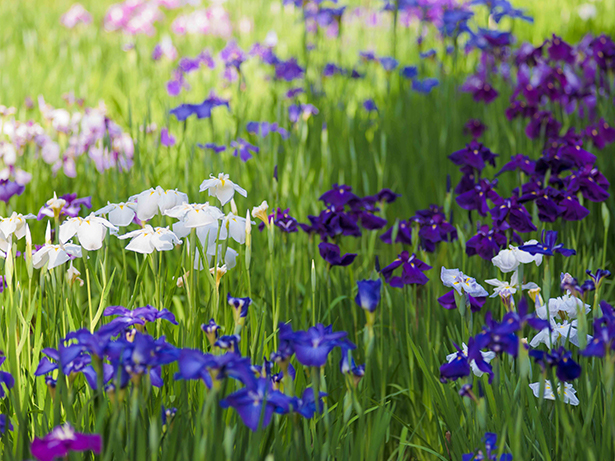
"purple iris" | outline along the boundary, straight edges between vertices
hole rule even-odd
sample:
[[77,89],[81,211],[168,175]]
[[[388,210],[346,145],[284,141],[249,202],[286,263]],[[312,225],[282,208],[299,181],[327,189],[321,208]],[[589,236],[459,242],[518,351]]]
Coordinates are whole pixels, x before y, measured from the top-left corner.
[[440,381],[445,384],[448,381],[455,381],[459,379],[470,375],[471,370],[468,358],[460,348],[455,344],[458,351],[455,358],[451,361],[442,365],[440,368]]
[[[395,237],[395,243],[400,243],[408,245],[412,245],[412,229],[411,225],[409,221],[402,220],[396,223],[397,229],[397,233]],[[384,243],[392,244],[393,232],[395,228],[395,224],[379,237]]]
[[456,165],[461,166],[469,166],[479,171],[482,171],[487,163],[488,163],[495,167],[495,160],[498,155],[492,152],[482,144],[475,140],[472,140],[465,148],[457,151],[449,155],[449,159]]
[[35,437],[30,446],[31,455],[40,461],[52,461],[57,458],[63,458],[67,457],[69,452],[74,451],[80,452],[87,451],[92,451],[96,454],[100,454],[102,447],[102,436],[95,434],[85,434],[76,432],[69,423],[67,423],[62,426],[56,427],[48,434],[42,438]]
[[321,257],[328,263],[332,266],[342,266],[342,267],[350,265],[354,260],[358,254],[351,253],[347,253],[342,256],[339,246],[329,243],[325,242],[321,242],[318,247]]
[[485,447],[485,452],[478,450],[476,454],[472,452],[467,454],[462,454],[462,461],[512,461],[513,458],[512,454],[502,454],[498,459],[497,455],[498,449],[496,445],[497,441],[497,434],[486,432],[483,440]]
[[232,297],[229,292],[227,295],[227,303],[239,314],[238,317],[242,318],[246,317],[248,313],[248,309],[252,301],[249,297],[242,298],[238,298]]
[[170,424],[175,416],[177,411],[177,408],[171,407],[173,408],[167,408],[166,409],[164,405],[162,405],[161,410],[161,422],[162,426],[164,426],[168,423]]
[[410,80],[416,78],[418,75],[418,70],[416,66],[405,66],[400,69],[400,75],[404,78]]
[[270,133],[274,132],[279,134],[283,139],[287,139],[290,135],[288,131],[281,127],[277,123],[261,122],[249,122],[246,127],[248,133],[255,134],[265,137]]
[[397,68],[399,64],[397,60],[392,57],[383,57],[379,58],[379,61],[383,69],[388,72],[391,72]]
[[316,412],[322,413],[323,405],[322,399],[328,395],[321,391],[317,400],[315,397],[313,388],[305,388],[301,398],[295,398],[292,404],[292,409],[308,420],[309,419],[313,418]]
[[[51,348],[46,348],[41,351],[47,356],[42,358],[33,376],[38,376],[45,375],[61,367],[63,374],[67,376],[78,373],[83,373],[89,385],[94,389],[98,389],[98,376],[95,370],[91,364],[91,356],[84,351],[82,345],[71,345],[67,347],[61,345],[58,350]],[[103,364],[103,383],[108,382],[113,376],[114,371],[112,366],[108,364]],[[53,359],[55,363],[48,360]]]
[[412,79],[412,89],[417,92],[421,93],[426,94],[430,93],[433,88],[439,85],[439,81],[434,78],[426,78],[422,80],[416,79]]
[[528,175],[533,175],[535,172],[536,161],[532,160],[527,156],[517,154],[512,157],[510,161],[505,164],[496,175],[497,176],[501,174],[506,171],[512,171],[519,170]]
[[343,344],[348,345],[353,344],[344,339],[348,336],[346,332],[333,332],[332,325],[326,327],[320,323],[315,326],[310,328],[306,331],[299,331],[293,332],[289,325],[282,331],[280,331],[280,340],[287,341],[292,345],[297,360],[304,366],[317,367],[322,367],[326,364],[328,356],[335,347],[339,347]]
[[378,108],[376,104],[373,99],[366,99],[363,103],[363,108],[368,112],[377,112],[378,110]]
[[[457,304],[455,298],[455,290],[451,290],[444,295],[440,296],[437,300],[440,305],[444,308],[448,310],[457,309]],[[487,298],[488,297],[476,297],[466,294],[466,298],[465,300],[466,306],[470,307],[472,312],[479,312],[485,303]]]
[[489,209],[487,202],[489,200],[496,205],[500,204],[502,200],[500,196],[495,192],[494,188],[497,184],[497,180],[490,181],[486,179],[481,179],[472,189],[465,192],[456,197],[457,204],[462,208],[468,210],[477,210],[481,216],[486,216]]
[[[66,202],[60,213],[61,216],[77,217],[81,211],[84,211],[83,208],[92,209],[91,196],[81,198],[77,198],[77,193],[72,193],[70,194],[66,194],[59,197]],[[48,205],[44,205],[39,211],[37,216],[37,220],[41,220],[45,216],[50,217],[54,217],[54,212]]]
[[217,154],[226,150],[226,146],[222,145],[218,145],[214,143],[205,143],[207,144],[196,143],[199,148],[212,150]]
[[[275,213],[270,214],[268,217],[269,222],[273,222],[275,226],[279,228],[282,232],[289,233],[293,233],[298,231],[297,226],[298,223],[296,219],[290,215],[290,210],[289,208],[282,210],[278,207]],[[259,223],[259,231],[264,230],[265,226],[264,222]]]
[[549,352],[537,350],[536,349],[529,351],[529,355],[534,359],[536,363],[540,365],[543,370],[553,367],[556,367],[556,375],[559,380],[569,382],[577,379],[580,375],[582,370],[580,365],[572,359],[572,353],[568,351],[561,345],[557,350],[553,350]]
[[259,427],[264,427],[268,426],[274,413],[284,414],[290,411],[290,406],[292,402],[291,398],[278,391],[273,390],[271,380],[264,378],[258,378],[253,385],[242,389],[228,396],[219,403],[224,408],[232,407],[237,411],[244,424],[252,431],[257,431]]
[[489,383],[493,378],[493,372],[491,367],[482,357],[481,350],[486,348],[498,354],[503,353],[516,357],[518,353],[519,343],[519,339],[516,333],[522,328],[517,315],[510,316],[506,315],[501,322],[494,321],[490,312],[487,312],[485,318],[485,324],[482,331],[468,342],[468,356],[470,360],[475,360],[477,367],[482,371],[489,374]]
[[103,313],[104,316],[117,316],[109,324],[105,325],[98,330],[102,334],[109,334],[109,336],[114,336],[118,334],[123,330],[136,325],[143,325],[147,322],[153,322],[159,319],[163,319],[175,325],[178,325],[174,315],[167,309],[158,310],[152,306],[148,305],[130,310],[122,306],[110,306],[105,309]]
[[609,270],[597,269],[595,274],[593,274],[589,268],[586,272],[594,282],[594,284],[598,287],[601,283],[603,279],[611,276],[611,272]]
[[319,114],[319,112],[317,108],[311,104],[300,104],[298,105],[291,105],[288,109],[289,120],[294,124],[298,122],[300,118],[307,120],[310,116]]
[[11,431],[13,430],[13,426],[9,419],[8,421],[7,415],[1,414],[0,415],[0,434],[1,434],[5,433],[7,428]]
[[235,157],[239,157],[243,162],[245,162],[252,158],[252,153],[260,153],[260,148],[252,144],[241,138],[239,138],[235,141],[231,141],[231,148],[234,148],[233,154]]
[[[414,284],[424,285],[430,280],[422,273],[433,268],[417,258],[415,254],[410,255],[408,251],[403,251],[396,260],[381,270],[381,273],[384,277],[386,282],[390,284],[393,287],[401,288],[405,285]],[[400,267],[402,267],[402,272],[401,276],[393,276],[393,272]]]
[[6,203],[15,195],[20,195],[25,191],[25,186],[19,184],[15,182],[11,181],[7,179],[2,179],[4,180],[0,180],[0,199]]
[[240,337],[239,335],[223,335],[218,338],[214,344],[214,346],[226,351],[240,355],[239,345]]
[[182,349],[177,360],[179,372],[175,374],[174,379],[179,380],[202,380],[208,388],[211,388],[221,380],[227,377],[235,379],[247,386],[253,386],[256,379],[251,369],[249,358],[243,357],[233,352],[227,352],[221,355],[205,354],[197,349]]
[[212,111],[215,107],[224,106],[228,109],[230,108],[229,101],[219,98],[212,92],[201,104],[183,104],[169,111],[169,113],[175,116],[178,121],[185,121],[189,116],[196,115],[198,119],[206,118],[210,118]]
[[496,206],[490,210],[492,217],[495,221],[496,225],[502,230],[509,228],[521,233],[531,232],[537,230],[536,226],[532,222],[532,217],[522,204],[518,203],[517,197],[513,196],[511,198],[502,200],[502,203]]
[[283,80],[289,82],[298,79],[303,78],[305,69],[298,64],[296,58],[292,58],[286,61],[280,61],[275,64],[275,78],[278,80]]
[[324,68],[323,71],[323,77],[330,77],[336,75],[342,75],[348,72],[344,69],[338,66],[334,63],[327,63]]
[[419,224],[419,237],[421,240],[421,247],[428,252],[434,252],[438,243],[442,241],[453,241],[458,238],[456,229],[451,223],[447,221],[442,207],[435,205],[430,205],[429,209],[418,210],[415,215],[410,220]]
[[464,131],[463,129],[464,134],[469,135],[474,139],[480,138],[486,130],[487,128],[482,122],[481,120],[477,119],[470,119],[464,126]]
[[493,87],[492,85],[479,75],[470,75],[459,89],[462,91],[472,93],[474,101],[483,101],[488,104],[495,100],[499,94]]
[[528,252],[532,255],[541,254],[548,256],[552,256],[556,253],[561,253],[563,256],[568,257],[576,254],[575,249],[568,249],[563,247],[563,244],[556,244],[558,232],[556,231],[547,231],[543,230],[541,237],[541,242],[537,244],[523,245],[519,247],[520,250]]
[[[0,371],[0,399],[5,398],[6,394],[4,387],[5,385],[7,390],[13,388],[15,382],[13,376],[8,372]],[[0,350],[0,367],[6,359],[4,352]]]
[[176,138],[172,135],[170,133],[166,127],[161,129],[161,136],[160,141],[163,146],[170,147],[176,144]]
[[594,319],[593,325],[594,333],[593,338],[587,345],[585,349],[581,351],[581,355],[588,356],[604,357],[608,350],[615,350],[615,311],[612,306],[602,299],[600,306],[603,316],[599,318]]
[[354,301],[362,308],[370,312],[374,312],[379,304],[381,297],[382,280],[378,279],[376,280],[363,280],[357,282],[358,291]]

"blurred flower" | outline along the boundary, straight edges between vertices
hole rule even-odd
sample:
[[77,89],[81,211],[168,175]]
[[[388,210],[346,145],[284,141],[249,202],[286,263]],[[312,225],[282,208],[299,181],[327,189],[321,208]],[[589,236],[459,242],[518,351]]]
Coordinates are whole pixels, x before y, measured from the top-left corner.
[[85,451],[92,451],[96,454],[100,454],[102,447],[102,439],[100,435],[93,435],[77,433],[68,422],[62,426],[57,426],[48,434],[42,438],[35,437],[33,441],[30,445],[30,450],[33,456],[40,461],[52,461],[57,458],[67,457],[69,452],[74,451],[82,452]]
[[[570,383],[564,382],[564,387],[562,393],[561,383],[558,383],[557,393],[564,403],[567,403],[576,406],[580,404],[579,400],[576,396],[576,391]],[[543,397],[548,400],[555,400],[555,396],[553,388],[549,380],[545,380]],[[541,383],[539,382],[529,384],[536,398],[539,398],[539,395]]]
[[379,304],[381,297],[382,280],[378,279],[376,280],[366,280],[358,281],[357,284],[358,291],[355,300],[356,304],[360,306],[361,308],[370,312],[374,312]]
[[339,246],[329,243],[325,242],[321,242],[318,247],[321,257],[328,263],[332,266],[342,266],[342,267],[350,265],[354,260],[358,254],[351,253],[347,253],[342,256]]

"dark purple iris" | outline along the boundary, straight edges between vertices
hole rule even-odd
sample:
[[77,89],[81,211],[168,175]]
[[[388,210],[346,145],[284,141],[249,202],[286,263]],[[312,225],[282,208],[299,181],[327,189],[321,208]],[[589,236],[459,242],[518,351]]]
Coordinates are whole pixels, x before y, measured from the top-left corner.
[[552,39],[544,44],[549,44],[547,49],[550,59],[557,61],[564,61],[570,64],[574,63],[575,59],[574,52],[573,48],[559,37],[554,34],[553,35]]
[[603,316],[599,318],[594,319],[593,325],[594,333],[593,338],[587,345],[585,349],[581,351],[581,355],[588,356],[604,357],[608,350],[615,350],[615,311],[612,306],[602,299],[600,306]]
[[461,84],[460,90],[464,92],[472,93],[474,101],[483,101],[487,104],[491,103],[492,101],[496,99],[499,93],[494,89],[492,85],[479,75],[471,75],[466,80],[462,86]]
[[506,171],[513,171],[517,170],[517,169],[530,176],[534,174],[535,170],[536,161],[532,160],[527,156],[521,154],[517,154],[512,157],[510,161],[505,164],[496,175],[497,176],[501,174]]
[[456,357],[451,361],[442,365],[440,368],[440,381],[445,384],[448,381],[455,381],[459,379],[470,375],[471,370],[468,358],[459,347],[455,344],[458,351]]
[[509,228],[521,233],[531,232],[537,230],[536,226],[532,222],[531,216],[522,204],[518,203],[517,197],[513,196],[511,198],[502,200],[502,203],[490,210],[491,214],[496,226],[501,230],[505,230]]
[[547,231],[543,230],[541,237],[541,242],[537,244],[523,245],[519,247],[520,250],[528,252],[532,255],[541,254],[548,256],[552,256],[556,253],[559,253],[566,257],[576,255],[576,251],[572,249],[563,248],[563,244],[556,244],[558,232],[556,231]]
[[30,446],[31,455],[40,461],[52,461],[57,458],[64,458],[68,456],[69,452],[74,451],[80,452],[87,451],[92,451],[96,454],[100,454],[102,447],[102,436],[94,434],[93,435],[80,433],[75,431],[70,424],[67,423],[62,426],[56,427],[48,434],[42,438],[35,437]]
[[[4,386],[6,386],[6,389],[9,390],[13,388],[15,382],[13,376],[8,372],[0,371],[0,399],[5,398],[6,394]],[[3,351],[0,350],[0,366],[5,362],[6,358]]]
[[[411,225],[409,221],[402,220],[396,223],[397,228],[397,232],[395,238],[395,243],[401,243],[407,245],[412,245],[412,229]],[[395,225],[390,228],[383,234],[379,237],[382,241],[388,244],[392,244],[393,232],[395,228]]]
[[[512,461],[513,458],[512,454],[503,454],[498,458],[497,454],[499,450],[496,445],[497,441],[497,434],[486,432],[483,440],[485,447],[485,453],[478,449],[476,454],[473,452],[462,455],[462,461]],[[498,2],[499,5],[508,4],[508,2]]]
[[[457,309],[457,304],[455,298],[455,290],[451,290],[444,295],[443,295],[437,299],[438,303],[444,308],[448,310]],[[486,301],[487,297],[474,297],[466,293],[466,306],[470,308],[472,312],[479,312],[483,306]]]
[[469,135],[474,139],[478,139],[483,135],[487,128],[482,122],[481,120],[477,119],[470,119],[464,126],[464,131],[463,129],[464,134]]
[[[288,208],[282,211],[279,207],[273,215],[273,213],[268,216],[269,222],[273,222],[275,226],[279,228],[283,232],[288,233],[292,233],[297,232],[297,225],[298,223],[296,219],[290,215],[290,209]],[[265,226],[264,222],[259,224],[259,231],[264,230]]]
[[611,276],[611,272],[609,270],[597,269],[595,274],[593,274],[589,268],[586,272],[594,282],[596,286],[600,286],[601,283],[603,279]]
[[552,350],[548,352],[534,349],[529,351],[529,354],[535,361],[544,370],[548,368],[556,367],[556,375],[559,380],[569,382],[577,379],[580,375],[582,370],[580,365],[572,359],[572,352],[567,350],[561,345],[557,350]]
[[[415,254],[410,255],[408,251],[403,251],[396,260],[381,270],[381,273],[384,277],[386,282],[390,284],[391,286],[400,288],[405,285],[416,284],[423,285],[429,281],[424,272],[432,268],[432,267],[417,258]],[[402,267],[402,272],[401,276],[393,276],[393,272],[400,267]]]
[[495,160],[498,155],[492,152],[482,144],[475,140],[472,140],[465,148],[457,151],[449,155],[449,159],[456,165],[464,167],[465,166],[469,166],[478,171],[482,171],[487,163],[495,167]]
[[435,205],[430,205],[429,209],[418,210],[415,215],[410,220],[419,224],[419,237],[421,241],[421,245],[424,250],[428,252],[434,252],[438,243],[442,241],[453,241],[458,238],[456,229],[451,223],[447,221],[442,207]]
[[457,196],[456,199],[457,204],[462,208],[468,210],[477,210],[481,216],[486,216],[489,211],[487,200],[489,200],[495,205],[501,204],[502,200],[500,196],[495,192],[494,188],[497,184],[497,180],[490,181],[486,179],[481,179],[472,189]]
[[342,256],[340,250],[339,246],[329,243],[325,242],[321,242],[318,247],[321,257],[328,263],[332,266],[342,266],[342,267],[350,265],[354,260],[358,254],[351,253],[347,253]]

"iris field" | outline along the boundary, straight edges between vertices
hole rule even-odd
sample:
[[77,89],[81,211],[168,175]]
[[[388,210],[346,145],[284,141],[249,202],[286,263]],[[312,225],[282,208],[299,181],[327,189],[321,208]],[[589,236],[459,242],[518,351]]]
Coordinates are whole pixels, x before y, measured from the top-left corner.
[[607,460],[615,458],[615,320],[612,260],[615,249],[611,223],[615,144],[615,3],[606,0],[533,2],[501,0],[273,1],[126,0],[122,3],[25,0],[0,4],[0,376],[0,459],[193,460],[295,459],[384,460]]

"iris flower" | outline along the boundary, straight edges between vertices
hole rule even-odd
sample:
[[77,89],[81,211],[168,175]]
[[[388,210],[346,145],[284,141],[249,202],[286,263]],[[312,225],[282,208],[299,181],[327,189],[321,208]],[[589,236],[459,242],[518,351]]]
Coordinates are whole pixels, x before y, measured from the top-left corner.
[[230,201],[236,192],[245,197],[247,197],[247,191],[231,181],[228,174],[220,173],[217,178],[210,174],[210,178],[203,181],[199,189],[201,192],[208,191],[209,196],[213,196],[219,199],[222,205],[224,205]]
[[181,240],[168,228],[159,227],[155,228],[147,224],[144,228],[121,235],[117,235],[119,239],[131,239],[131,241],[125,248],[129,250],[144,254],[150,254],[156,251],[165,251],[172,250],[177,245],[181,244]]
[[70,424],[67,423],[62,426],[56,427],[48,434],[42,438],[35,437],[30,446],[31,455],[40,461],[52,461],[57,458],[63,458],[67,457],[69,452],[74,451],[80,452],[87,451],[92,451],[96,454],[100,454],[102,447],[102,436],[86,434],[76,432]]
[[[558,383],[557,393],[564,403],[570,404],[574,406],[578,406],[580,402],[576,395],[576,391],[570,383],[564,382],[564,387],[562,392],[562,383]],[[555,395],[553,387],[549,380],[545,380],[543,397],[548,400],[555,400]],[[535,383],[530,383],[529,386],[537,398],[539,397],[540,387],[540,381]]]
[[106,219],[97,216],[92,213],[85,218],[75,217],[77,218],[70,218],[63,223],[59,229],[59,239],[62,244],[65,244],[76,235],[82,247],[89,251],[97,250],[101,248],[105,238],[108,229],[116,233],[119,229]]

